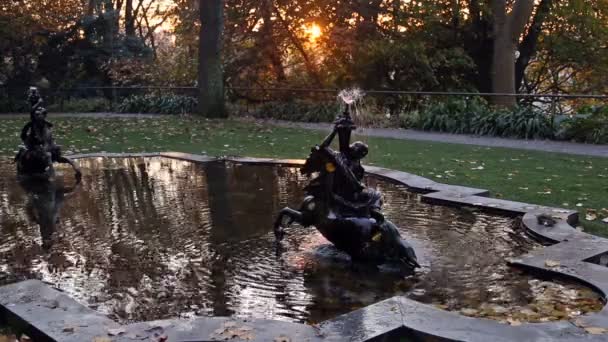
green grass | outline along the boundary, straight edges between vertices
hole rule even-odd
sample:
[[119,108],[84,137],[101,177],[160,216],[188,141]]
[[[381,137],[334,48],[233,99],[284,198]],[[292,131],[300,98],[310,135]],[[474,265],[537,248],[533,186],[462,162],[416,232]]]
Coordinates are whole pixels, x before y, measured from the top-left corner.
[[[489,189],[495,197],[538,204],[563,207],[579,210],[583,219],[588,211],[597,213],[598,219],[593,222],[583,221],[585,230],[598,235],[608,236],[608,225],[599,221],[608,215],[608,158],[588,157],[500,148],[490,148],[453,144],[421,142],[380,138],[358,137],[370,144],[370,154],[366,163],[410,172],[442,182]],[[88,118],[55,118],[55,137],[66,152],[77,153],[104,151],[109,152],[133,152],[178,151],[218,156],[222,155],[291,158],[306,158],[311,146],[320,142],[324,135],[322,132],[263,126],[252,122],[218,121],[164,117],[155,119],[115,118],[100,119]],[[11,156],[20,142],[18,136],[25,119],[6,119],[0,119],[0,155]]]

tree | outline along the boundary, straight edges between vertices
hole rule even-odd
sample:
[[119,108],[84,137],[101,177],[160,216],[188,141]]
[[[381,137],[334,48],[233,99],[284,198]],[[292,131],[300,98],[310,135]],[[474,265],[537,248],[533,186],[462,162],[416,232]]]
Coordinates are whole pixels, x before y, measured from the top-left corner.
[[537,8],[531,25],[527,33],[520,44],[518,50],[520,55],[517,59],[515,69],[515,88],[518,92],[522,87],[526,69],[537,51],[537,46],[543,31],[543,27],[549,17],[553,4],[553,0],[541,0]]
[[[494,93],[515,93],[515,64],[517,47],[521,36],[534,10],[534,0],[516,0],[513,5],[511,12],[507,14],[507,0],[492,0],[494,44],[492,71],[492,89]],[[510,107],[515,106],[517,102],[515,97],[503,96],[494,96],[492,102],[496,105]]]
[[555,2],[542,30],[538,44],[538,52],[530,61],[524,74],[522,89],[527,92],[542,93],[605,93],[608,88],[608,82],[604,76],[608,71],[608,59],[605,52],[608,39],[608,3],[603,0],[574,0],[566,2]]
[[224,101],[224,86],[222,62],[222,44],[224,4],[224,0],[200,0],[199,9],[200,21],[201,25],[199,43],[199,65],[198,70],[199,80],[198,84],[199,88],[199,113],[204,116],[209,117],[226,117]]

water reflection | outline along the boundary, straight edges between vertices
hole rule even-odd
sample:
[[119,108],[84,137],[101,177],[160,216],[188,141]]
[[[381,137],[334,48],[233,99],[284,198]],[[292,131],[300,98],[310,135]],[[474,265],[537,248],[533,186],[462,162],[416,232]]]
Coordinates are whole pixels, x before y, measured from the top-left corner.
[[[161,158],[103,159],[79,160],[83,173],[82,183],[76,191],[63,187],[24,188],[16,182],[13,168],[7,163],[0,163],[0,284],[31,278],[40,278],[65,291],[78,300],[122,321],[136,321],[195,315],[226,315],[279,319],[298,322],[317,322],[400,293],[451,310],[467,310],[471,314],[493,317],[499,311],[503,318],[525,309],[534,313],[529,320],[558,319],[554,311],[558,303],[568,317],[602,306],[597,296],[581,288],[544,282],[519,274],[505,265],[504,258],[522,254],[538,246],[519,231],[512,220],[463,210],[422,204],[419,197],[399,186],[371,178],[368,182],[384,192],[387,216],[401,228],[403,233],[414,245],[425,269],[414,277],[403,278],[396,273],[352,266],[345,255],[336,252],[316,231],[296,226],[289,228],[286,240],[287,250],[279,259],[274,254],[273,215],[283,206],[300,204],[303,181],[296,169],[232,164],[198,164]],[[546,303],[553,305],[553,311],[544,314]]]
[[75,190],[78,185],[70,186],[65,185],[62,181],[27,179],[22,179],[19,183],[25,192],[27,197],[26,206],[26,211],[31,222],[35,223],[39,226],[43,249],[48,252],[52,246],[53,235],[59,222],[59,217],[61,209],[67,196]]

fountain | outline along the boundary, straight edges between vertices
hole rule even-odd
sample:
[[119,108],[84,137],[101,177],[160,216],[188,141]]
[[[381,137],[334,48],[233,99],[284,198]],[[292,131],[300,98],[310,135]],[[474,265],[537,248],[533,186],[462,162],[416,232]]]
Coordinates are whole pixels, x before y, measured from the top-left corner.
[[[296,222],[306,227],[314,226],[322,235],[339,249],[349,254],[354,260],[383,262],[388,261],[398,261],[408,268],[419,267],[416,255],[410,244],[403,240],[398,230],[393,223],[385,218],[381,211],[382,195],[376,190],[366,187],[362,182],[365,173],[360,161],[368,154],[368,146],[361,142],[350,143],[351,132],[356,129],[351,117],[349,107],[353,100],[349,99],[346,111],[335,121],[333,131],[321,144],[314,147],[301,170],[304,175],[319,174],[306,185],[306,197],[300,206],[300,210],[285,208],[281,210],[275,223],[275,234],[278,240],[282,240],[284,236],[283,226]],[[331,150],[330,145],[337,134],[339,139],[339,151]]]
[[[23,325],[34,340],[89,341],[102,337],[121,342],[164,337],[178,341],[215,340],[244,341],[314,341],[420,340],[471,341],[504,340],[605,341],[608,323],[604,297],[608,291],[608,268],[601,265],[608,250],[608,241],[573,229],[576,212],[491,198],[485,190],[442,184],[404,172],[374,167],[360,165],[362,146],[349,144],[354,125],[347,105],[326,141],[313,149],[308,161],[243,158],[216,158],[180,153],[126,154],[105,153],[71,156],[83,175],[77,187],[68,185],[70,170],[60,164],[49,182],[23,182],[23,177],[16,177],[8,159],[0,163],[0,319],[10,319],[12,324]],[[329,150],[329,144],[337,136],[340,147],[337,151]],[[332,231],[338,223],[347,228],[336,235]],[[403,262],[396,267],[386,260]],[[302,210],[280,209],[299,206]],[[303,229],[312,224],[318,229]],[[283,218],[272,217],[278,211]]]

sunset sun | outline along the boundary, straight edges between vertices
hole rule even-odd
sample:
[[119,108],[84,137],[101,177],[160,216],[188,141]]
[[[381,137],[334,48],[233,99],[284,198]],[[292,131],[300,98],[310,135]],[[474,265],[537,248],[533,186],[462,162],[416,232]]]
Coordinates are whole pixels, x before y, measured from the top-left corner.
[[314,23],[311,24],[307,25],[306,25],[304,29],[304,31],[309,38],[310,42],[315,42],[317,39],[321,37],[323,33],[321,28],[318,24]]

